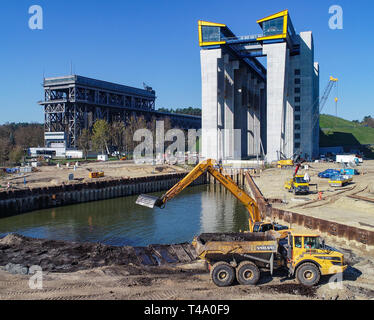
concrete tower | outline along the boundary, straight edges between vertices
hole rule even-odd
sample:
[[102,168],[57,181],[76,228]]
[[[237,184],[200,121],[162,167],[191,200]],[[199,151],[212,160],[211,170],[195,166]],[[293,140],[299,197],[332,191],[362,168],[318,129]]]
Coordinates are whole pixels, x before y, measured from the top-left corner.
[[222,42],[215,41],[214,34],[222,34],[228,37],[234,37],[230,30],[222,24],[199,21],[200,45],[205,48],[200,51],[201,63],[202,87],[202,156],[206,158],[212,158],[220,160],[227,159],[243,159],[253,156],[258,156],[263,153],[265,141],[265,131],[260,129],[266,122],[265,74],[265,69],[258,61],[251,58],[244,59],[226,46],[216,46]]
[[[268,163],[284,157],[292,157],[296,152],[307,159],[318,155],[319,150],[319,124],[318,119],[319,107],[318,103],[319,89],[319,65],[314,60],[314,49],[312,32],[308,31],[296,34],[287,10],[256,21],[264,32],[260,35],[236,37],[226,25],[199,21],[199,41],[201,49],[202,95],[202,156],[218,159],[241,159],[256,156],[264,156]],[[255,57],[267,57],[267,71],[259,62]]]

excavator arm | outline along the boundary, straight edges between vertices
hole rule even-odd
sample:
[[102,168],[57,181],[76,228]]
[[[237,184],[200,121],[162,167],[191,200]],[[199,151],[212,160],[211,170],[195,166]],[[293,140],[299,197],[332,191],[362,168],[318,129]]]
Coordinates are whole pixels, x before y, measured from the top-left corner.
[[211,159],[206,160],[201,162],[180,181],[177,183],[163,195],[159,198],[143,194],[139,196],[136,202],[138,204],[152,208],[155,206],[162,208],[167,202],[173,198],[194,181],[204,173],[208,172],[214,177],[228,190],[245,206],[249,213],[249,228],[252,232],[254,224],[261,221],[261,215],[256,203],[245,191],[238,187],[230,177],[224,175],[214,167],[215,162]]

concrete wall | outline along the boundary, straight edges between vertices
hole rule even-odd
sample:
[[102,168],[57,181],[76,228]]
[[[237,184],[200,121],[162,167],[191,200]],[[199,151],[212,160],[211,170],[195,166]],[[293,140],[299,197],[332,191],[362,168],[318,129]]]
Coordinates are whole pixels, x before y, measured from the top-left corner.
[[202,92],[202,157],[208,158],[219,159],[222,154],[222,135],[221,131],[223,128],[221,106],[222,101],[217,101],[222,94],[223,87],[218,88],[218,79],[223,77],[223,69],[222,65],[219,65],[222,55],[222,49],[216,49],[214,50],[201,50],[200,54],[201,62]]
[[319,157],[319,128],[320,130],[319,123],[319,75],[320,71],[319,68],[319,64],[318,62],[314,62],[314,91],[313,100],[315,104],[314,105],[312,122],[313,126],[313,151],[312,156],[315,157]]
[[202,156],[206,158],[222,159],[241,159],[261,154],[261,127],[262,123],[261,116],[266,113],[261,109],[266,107],[264,91],[265,86],[262,80],[258,79],[246,63],[236,60],[222,49],[213,49],[209,50],[201,50],[202,100]]
[[300,59],[301,81],[301,132],[300,151],[303,157],[309,158],[313,156],[313,151],[315,148],[315,130],[313,127],[314,114],[315,110],[314,106],[314,102],[316,90],[313,88],[316,84],[316,76],[314,66],[314,49],[312,32],[300,32]]
[[263,53],[267,55],[267,82],[266,86],[267,94],[267,149],[266,160],[269,162],[279,159],[279,151],[284,152],[285,138],[285,131],[286,103],[287,85],[286,81],[287,63],[287,43],[274,43],[272,44],[263,44]]
[[[319,107],[318,103],[319,89],[319,67],[318,63],[314,62],[314,49],[312,32],[302,32],[297,36],[297,40],[300,44],[300,53],[296,55],[291,55],[286,42],[282,43],[263,44],[263,53],[267,55],[267,126],[267,154],[266,158],[268,162],[274,161],[279,159],[281,154],[287,157],[291,157],[295,152],[300,153],[302,157],[310,158],[318,155],[319,135],[319,130],[318,113]],[[296,70],[300,70],[300,74],[295,73]],[[300,84],[295,81],[300,79]]]

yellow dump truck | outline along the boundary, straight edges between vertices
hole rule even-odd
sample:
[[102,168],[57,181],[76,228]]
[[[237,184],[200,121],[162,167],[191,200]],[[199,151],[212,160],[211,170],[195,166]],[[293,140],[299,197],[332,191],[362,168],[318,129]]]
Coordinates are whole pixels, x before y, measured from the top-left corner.
[[308,194],[309,192],[309,182],[308,182],[305,180],[303,175],[295,175],[294,177],[286,181],[284,185],[285,189],[286,189],[290,192],[292,192],[295,194]]
[[318,283],[321,276],[342,273],[347,267],[344,263],[344,255],[336,249],[325,245],[324,241],[316,234],[305,234],[290,232],[286,238],[281,239],[277,232],[269,231],[262,233],[204,233],[194,238],[192,243],[199,257],[208,263],[212,280],[218,287],[231,286],[235,279],[242,285],[255,285],[261,277],[260,269],[268,269],[272,275],[273,270],[279,268],[286,268],[290,276],[295,276],[299,283],[308,286],[312,286]]

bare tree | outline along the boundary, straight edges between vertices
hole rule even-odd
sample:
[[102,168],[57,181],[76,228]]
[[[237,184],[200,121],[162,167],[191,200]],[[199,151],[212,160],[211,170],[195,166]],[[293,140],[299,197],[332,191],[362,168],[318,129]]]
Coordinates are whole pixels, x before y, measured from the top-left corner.
[[85,159],[86,160],[87,160],[87,156],[89,151],[91,147],[91,135],[89,130],[87,129],[83,129],[81,134],[78,140],[78,145],[80,149],[82,149]]
[[5,164],[9,159],[9,155],[10,149],[11,147],[8,139],[3,137],[0,137],[0,164]]
[[119,152],[123,151],[124,147],[124,138],[125,126],[123,122],[121,121],[114,121],[111,126],[111,130],[110,135],[111,133],[111,139],[112,145],[116,147]]
[[132,153],[135,147],[135,143],[133,140],[134,134],[136,130],[141,129],[147,128],[147,124],[143,115],[140,116],[132,115],[131,116],[128,121],[123,132],[124,140],[126,148],[125,148],[127,153]]

